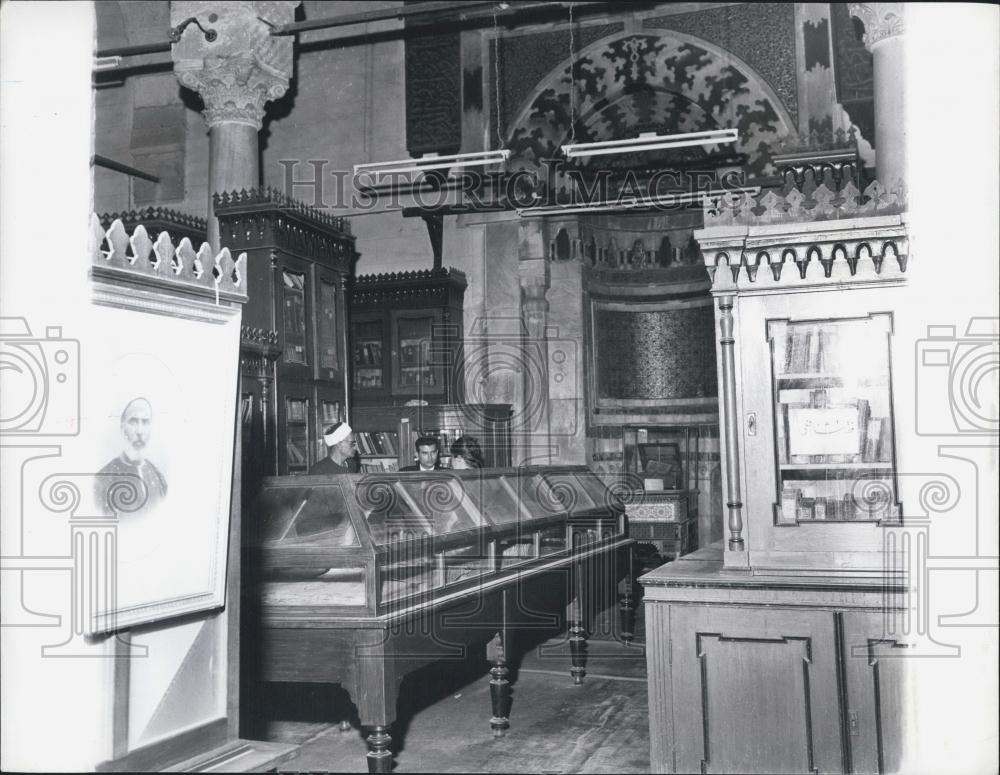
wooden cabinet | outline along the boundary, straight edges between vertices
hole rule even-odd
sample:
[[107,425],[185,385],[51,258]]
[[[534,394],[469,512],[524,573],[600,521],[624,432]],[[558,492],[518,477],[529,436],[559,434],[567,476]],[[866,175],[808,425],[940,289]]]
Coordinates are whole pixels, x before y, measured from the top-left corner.
[[351,292],[351,347],[353,371],[353,400],[358,405],[402,405],[411,400],[422,400],[431,403],[448,403],[460,400],[463,392],[462,385],[463,300],[466,281],[463,273],[452,269],[435,269],[422,271],[360,276],[354,281]]
[[251,490],[262,476],[302,473],[326,454],[321,435],[324,426],[348,416],[348,379],[347,282],[358,256],[346,221],[305,206],[273,191],[253,191],[215,197],[215,212],[220,224],[220,241],[234,254],[247,252],[247,287],[249,299],[244,312],[241,342],[241,401],[247,415],[244,419],[244,459],[250,463],[243,476]]
[[698,494],[697,463],[699,456],[699,428],[682,425],[660,426],[624,426],[623,434],[626,481],[631,493],[626,506],[631,536],[636,540],[639,560],[644,568],[665,559],[674,559],[698,547]]
[[906,358],[894,336],[894,309],[900,305],[906,281],[907,235],[901,215],[891,215],[784,224],[763,224],[750,210],[749,225],[708,227],[697,235],[714,278],[712,291],[717,307],[720,384],[723,392],[721,433],[728,523],[725,562],[732,567],[813,573],[881,576],[887,566],[883,543],[885,527],[899,525],[902,509],[897,492],[893,366]]
[[902,736],[903,643],[887,633],[885,610],[899,604],[900,588],[888,589],[872,579],[837,582],[798,576],[737,576],[722,569],[721,547],[698,551],[642,577],[645,594],[652,772],[761,773],[870,773],[894,771],[900,760]]
[[639,578],[646,594],[652,769],[659,772],[822,773],[888,772],[900,766],[904,667],[912,667],[916,633],[901,620],[908,594],[923,581],[905,578],[900,533],[905,524],[897,486],[895,431],[904,418],[894,415],[893,363],[905,360],[892,331],[907,270],[907,232],[898,204],[876,186],[867,204],[854,201],[850,188],[837,194],[841,204],[830,204],[822,187],[811,193],[816,208],[804,211],[800,192],[706,208],[706,228],[696,233],[714,282],[726,517],[725,542],[692,553]]

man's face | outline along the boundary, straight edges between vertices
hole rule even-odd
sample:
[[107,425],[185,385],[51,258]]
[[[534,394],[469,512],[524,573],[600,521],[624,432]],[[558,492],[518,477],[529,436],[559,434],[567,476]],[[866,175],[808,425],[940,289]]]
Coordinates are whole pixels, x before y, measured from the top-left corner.
[[418,456],[419,466],[424,469],[432,469],[436,462],[438,454],[438,450],[436,445],[422,445],[417,448]]
[[122,422],[122,430],[125,441],[125,447],[124,452],[127,458],[134,461],[138,461],[144,458],[144,450],[149,441],[151,429],[151,407],[146,401],[134,401],[126,410]]
[[335,449],[338,456],[344,459],[350,458],[355,455],[357,450],[355,437],[353,433],[346,438],[335,445]]

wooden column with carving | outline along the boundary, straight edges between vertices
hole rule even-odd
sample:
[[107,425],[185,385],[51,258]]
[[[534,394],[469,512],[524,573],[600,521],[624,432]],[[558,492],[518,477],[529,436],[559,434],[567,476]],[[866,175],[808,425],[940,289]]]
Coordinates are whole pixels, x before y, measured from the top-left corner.
[[210,134],[209,162],[208,241],[215,251],[220,247],[218,225],[212,206],[212,195],[226,191],[249,190],[259,186],[259,139],[266,103],[285,95],[293,69],[293,39],[289,36],[271,36],[270,27],[292,22],[299,0],[258,3],[251,1],[215,3],[175,0],[171,5],[171,23],[175,29],[187,23],[173,49],[174,70],[180,84],[198,93],[205,103],[204,115]]
[[722,374],[723,412],[726,439],[725,452],[727,464],[727,504],[728,515],[727,524],[729,532],[728,547],[731,551],[744,551],[742,505],[739,472],[738,425],[736,411],[736,383],[733,320],[732,312],[735,298],[731,295],[725,295],[718,298],[720,337],[721,370]]

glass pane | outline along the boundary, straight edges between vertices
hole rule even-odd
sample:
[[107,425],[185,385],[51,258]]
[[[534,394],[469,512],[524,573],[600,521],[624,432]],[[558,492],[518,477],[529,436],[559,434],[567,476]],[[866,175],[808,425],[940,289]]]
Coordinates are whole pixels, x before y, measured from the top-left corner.
[[474,546],[462,547],[444,552],[444,571],[446,584],[452,584],[467,580],[486,574],[492,570],[492,562],[481,546]]
[[594,509],[597,505],[582,487],[574,474],[547,472],[541,476],[547,486],[538,488],[539,501],[549,514],[562,514]]
[[535,534],[531,533],[520,534],[498,539],[498,550],[501,568],[505,568],[536,557],[535,542]]
[[775,428],[780,488],[774,514],[777,524],[894,519],[899,516],[894,483],[893,437],[889,377],[889,338],[892,323],[889,314],[875,314],[863,319],[807,322],[769,321],[775,382]]
[[294,363],[306,363],[306,342],[305,338],[306,324],[305,297],[305,276],[301,274],[283,270],[283,322],[284,344],[284,361]]
[[414,319],[400,318],[397,323],[397,332],[399,347],[399,387],[435,386],[435,377],[430,358],[432,317]]
[[438,473],[430,476],[417,478],[409,476],[399,484],[417,507],[418,513],[430,515],[433,521],[433,531],[435,535],[442,535],[480,527],[483,523],[481,517],[470,498],[465,492],[461,482],[458,478],[444,474]]
[[354,383],[355,387],[365,389],[378,389],[382,387],[383,342],[382,324],[378,321],[355,323],[354,332],[354,360],[355,368]]
[[583,472],[575,474],[575,477],[597,507],[606,508],[613,507],[624,508],[617,496],[605,486],[599,477],[592,473],[586,473]]
[[553,525],[540,531],[540,553],[542,556],[559,553],[565,551],[567,547],[566,534],[566,528],[562,525]]
[[321,368],[334,370],[338,369],[337,348],[336,309],[337,292],[335,284],[323,280],[320,284],[320,307],[318,319],[319,356]]
[[434,563],[430,557],[419,555],[405,559],[385,565],[380,570],[381,601],[385,603],[412,595],[427,592],[435,586],[434,573]]
[[555,513],[565,513],[558,511],[559,507],[553,500],[548,487],[540,475],[526,472],[520,472],[515,475],[503,475],[516,493],[518,499],[532,517],[539,518],[550,516]]
[[301,544],[306,543],[334,547],[361,546],[352,525],[343,492],[339,485],[308,487],[278,487],[265,490],[258,501],[258,521],[263,541]]
[[364,568],[360,567],[331,568],[314,579],[295,581],[272,581],[262,584],[262,600],[265,605],[297,605],[364,606],[366,602]]
[[379,545],[386,545],[393,542],[412,541],[428,537],[433,534],[433,523],[429,517],[421,513],[417,506],[395,481],[367,477],[358,483],[355,492],[358,505],[368,522],[374,542]]
[[482,478],[480,494],[478,502],[482,514],[491,522],[496,525],[503,525],[517,522],[521,519],[519,506],[515,494],[504,483],[500,477]]
[[304,471],[309,465],[308,444],[309,446],[307,420],[309,408],[309,401],[305,399],[286,398],[285,406],[286,412],[285,422],[286,452],[286,465],[290,473]]

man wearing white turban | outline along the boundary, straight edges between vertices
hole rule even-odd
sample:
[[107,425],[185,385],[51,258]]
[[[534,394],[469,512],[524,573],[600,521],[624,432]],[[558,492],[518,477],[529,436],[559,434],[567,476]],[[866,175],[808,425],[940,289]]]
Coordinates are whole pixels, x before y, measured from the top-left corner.
[[308,471],[309,475],[317,474],[322,475],[352,473],[358,472],[357,449],[355,438],[350,426],[344,422],[338,422],[326,428],[324,432],[324,441],[327,447],[327,456],[312,466]]

